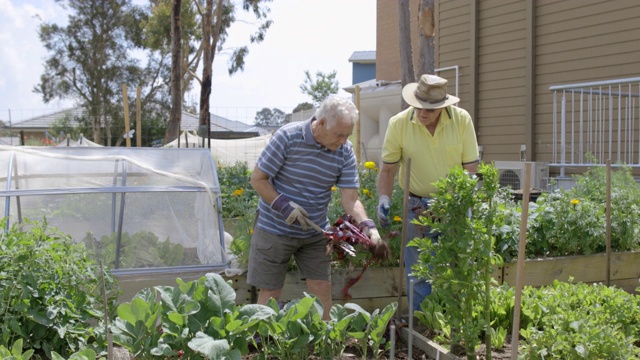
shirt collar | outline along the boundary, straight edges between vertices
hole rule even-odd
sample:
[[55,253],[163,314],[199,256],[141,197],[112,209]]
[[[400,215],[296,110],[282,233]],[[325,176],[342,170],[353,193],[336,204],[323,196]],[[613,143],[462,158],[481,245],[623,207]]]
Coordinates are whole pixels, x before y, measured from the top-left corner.
[[311,123],[316,120],[315,116],[312,116],[311,118],[305,121],[302,128],[303,136],[305,144],[319,146],[321,146],[315,139],[313,135],[311,127]]

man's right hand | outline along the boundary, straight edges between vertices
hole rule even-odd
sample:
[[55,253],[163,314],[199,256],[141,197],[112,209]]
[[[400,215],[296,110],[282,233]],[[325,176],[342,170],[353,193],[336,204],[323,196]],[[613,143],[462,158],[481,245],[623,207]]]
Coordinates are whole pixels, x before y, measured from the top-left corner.
[[296,220],[300,224],[303,230],[306,230],[310,226],[308,217],[309,215],[307,211],[299,205],[292,201],[284,194],[280,194],[271,204],[271,208],[278,212],[285,220],[291,226]]
[[390,210],[390,198],[386,195],[381,195],[379,199],[379,203],[377,209],[378,222],[384,229],[390,226],[389,214]]

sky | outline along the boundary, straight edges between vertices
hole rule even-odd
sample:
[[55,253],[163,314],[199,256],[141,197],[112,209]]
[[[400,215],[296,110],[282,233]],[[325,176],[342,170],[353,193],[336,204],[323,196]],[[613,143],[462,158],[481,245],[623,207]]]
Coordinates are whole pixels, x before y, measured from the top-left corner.
[[[231,52],[230,47],[248,44],[251,25],[245,22],[236,22],[229,31],[230,35],[225,46],[226,50],[216,56],[213,67],[213,82],[210,103],[211,110],[214,114],[253,124],[255,112],[263,108],[278,108],[288,113],[301,102],[311,102],[311,98],[301,92],[300,87],[305,78],[304,71],[308,69],[313,76],[318,70],[326,74],[336,70],[340,89],[352,85],[352,64],[348,60],[354,51],[375,50],[376,32],[376,0],[274,0],[269,5],[273,23],[262,43],[250,44],[244,71],[229,76],[227,72],[228,56]],[[67,16],[66,10],[53,0],[0,0],[0,112],[0,119],[5,121],[10,118],[16,122],[70,106],[72,102],[55,100],[46,105],[40,96],[32,91],[44,70],[43,63],[48,54],[38,38],[37,29],[42,21],[65,25]],[[199,87],[187,95],[187,102],[199,100]],[[348,96],[342,89],[339,95]]]

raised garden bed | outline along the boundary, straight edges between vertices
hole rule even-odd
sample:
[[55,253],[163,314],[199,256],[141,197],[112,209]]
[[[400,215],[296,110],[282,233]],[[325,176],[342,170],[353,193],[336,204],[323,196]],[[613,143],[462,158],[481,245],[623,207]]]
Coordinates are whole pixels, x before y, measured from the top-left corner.
[[[606,283],[606,254],[593,254],[595,255],[532,259],[525,260],[523,284],[536,287],[551,284],[554,280],[567,281],[572,277],[574,282],[595,283]],[[341,292],[348,278],[355,276],[359,273],[360,269],[349,270],[345,269],[334,270],[332,277],[332,295],[335,303],[355,302],[368,311],[372,311],[398,299],[398,267],[367,269],[361,279],[350,289],[351,299],[346,299]],[[188,271],[147,274],[116,275],[122,290],[121,301],[130,301],[137,291],[144,288],[159,285],[173,285],[177,276],[186,281],[195,280],[212,270],[201,269]],[[611,254],[611,264],[610,285],[619,287],[630,293],[635,293],[635,289],[640,285],[640,252],[621,252]],[[306,290],[306,285],[297,271],[288,272],[280,301],[288,301],[300,298]],[[257,297],[256,290],[246,283],[246,275],[228,277],[237,293],[236,304],[246,304],[253,303]],[[511,262],[494,271],[494,277],[499,284],[505,283],[515,287],[517,263]],[[400,308],[407,309],[406,285],[402,283],[403,291]]]

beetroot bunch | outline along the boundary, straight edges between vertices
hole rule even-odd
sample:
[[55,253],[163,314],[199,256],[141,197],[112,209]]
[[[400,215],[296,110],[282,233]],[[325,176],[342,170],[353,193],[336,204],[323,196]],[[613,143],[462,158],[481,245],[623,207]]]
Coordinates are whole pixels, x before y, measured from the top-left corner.
[[327,240],[327,253],[330,254],[335,253],[339,261],[347,256],[355,256],[356,252],[355,246],[360,245],[369,250],[373,249],[375,245],[358,227],[357,222],[350,214],[343,214],[334,224],[331,228],[325,229],[324,233]]

